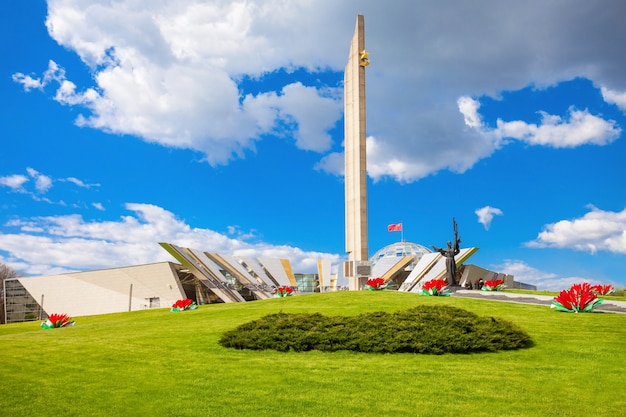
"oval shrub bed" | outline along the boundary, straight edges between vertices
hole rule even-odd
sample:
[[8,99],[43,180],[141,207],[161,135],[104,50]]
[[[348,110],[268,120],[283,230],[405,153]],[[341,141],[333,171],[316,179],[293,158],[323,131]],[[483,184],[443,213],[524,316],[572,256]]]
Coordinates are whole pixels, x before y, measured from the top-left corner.
[[529,335],[514,324],[498,318],[480,316],[459,308],[447,306],[419,306],[394,313],[378,312],[366,313],[355,316],[324,316],[318,313],[308,314],[300,313],[296,314],[280,313],[272,314],[244,324],[223,334],[219,341],[221,346],[238,349],[290,351],[307,351],[311,350],[330,351],[345,350],[363,352],[392,353],[417,353],[432,354],[486,352],[516,349],[530,346],[531,340]]

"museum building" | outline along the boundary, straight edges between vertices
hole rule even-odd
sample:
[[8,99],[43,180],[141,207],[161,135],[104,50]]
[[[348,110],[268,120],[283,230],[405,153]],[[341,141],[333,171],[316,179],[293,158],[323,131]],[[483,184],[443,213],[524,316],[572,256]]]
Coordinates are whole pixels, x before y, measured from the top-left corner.
[[[242,302],[272,298],[277,287],[290,287],[298,294],[345,290],[342,277],[330,270],[341,270],[329,260],[318,260],[317,273],[294,273],[289,259],[259,258],[221,254],[182,247],[169,243],[159,243],[177,262],[165,262],[45,276],[12,278],[5,281],[4,303],[6,323],[45,319],[51,313],[63,313],[74,317],[132,311],[154,308],[168,308],[179,299],[191,298],[198,304]],[[419,292],[423,283],[433,279],[444,279],[446,271],[444,256],[421,245],[409,242],[398,242],[379,249],[369,260],[364,277],[383,277],[389,289],[405,292]],[[465,248],[455,258],[458,268],[457,282],[461,285],[481,279],[502,279],[509,288],[534,288],[514,281],[513,276],[494,272],[466,262],[479,248]]]

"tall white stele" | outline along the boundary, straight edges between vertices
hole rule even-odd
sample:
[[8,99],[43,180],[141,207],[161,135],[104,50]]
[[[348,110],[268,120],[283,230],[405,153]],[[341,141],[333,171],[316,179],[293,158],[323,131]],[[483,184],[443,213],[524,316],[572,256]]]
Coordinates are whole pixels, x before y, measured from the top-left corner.
[[366,171],[366,112],[365,89],[365,68],[369,63],[368,55],[365,50],[364,31],[364,19],[362,15],[358,15],[354,35],[351,42],[348,60],[344,74],[344,106],[345,202],[346,232],[346,251],[348,255],[348,261],[344,266],[344,276],[349,277],[349,286],[351,290],[361,289],[369,274],[369,268],[358,268],[368,261],[368,235]]

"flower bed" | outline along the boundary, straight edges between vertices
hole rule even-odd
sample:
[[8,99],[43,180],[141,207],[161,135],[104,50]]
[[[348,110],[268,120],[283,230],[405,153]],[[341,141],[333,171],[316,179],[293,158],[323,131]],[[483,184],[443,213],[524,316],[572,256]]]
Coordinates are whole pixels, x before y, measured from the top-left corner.
[[171,310],[173,312],[177,312],[190,310],[194,310],[198,308],[197,304],[191,299],[187,298],[188,299],[180,300],[177,301],[172,305]]
[[66,314],[50,314],[47,320],[41,323],[41,327],[44,329],[48,329],[66,327],[72,326],[76,323],[71,319],[71,317]]
[[483,285],[481,289],[484,291],[500,291],[505,289],[506,287],[503,280],[495,279],[497,280],[486,280]]
[[379,277],[380,278],[370,278],[365,285],[364,288],[371,291],[376,291],[385,289],[388,286],[385,283],[384,279]]
[[600,296],[605,295],[610,295],[614,293],[615,293],[615,289],[612,285],[608,284],[598,284],[592,286],[592,290],[598,295]]
[[602,299],[599,299],[593,287],[588,283],[581,284],[573,284],[568,290],[564,290],[552,301],[551,308],[555,308],[559,311],[570,312],[588,312],[598,305],[602,303]]
[[421,295],[432,296],[450,296],[448,285],[446,280],[438,279],[433,279],[423,284],[420,293]]
[[273,293],[274,297],[280,298],[294,295],[294,290],[290,287],[278,287]]

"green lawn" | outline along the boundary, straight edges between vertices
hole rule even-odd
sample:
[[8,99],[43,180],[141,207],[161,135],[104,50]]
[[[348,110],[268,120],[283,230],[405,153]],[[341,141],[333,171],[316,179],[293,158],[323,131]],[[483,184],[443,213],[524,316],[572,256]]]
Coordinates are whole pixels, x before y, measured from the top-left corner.
[[[451,297],[426,297],[405,293],[359,291],[300,296],[247,303],[200,306],[199,310],[175,313],[165,309],[76,318],[76,327],[43,331],[36,322],[0,326],[0,347],[4,353],[0,374],[0,416],[416,416],[626,416],[626,315],[596,312],[580,314],[560,313],[546,307]],[[353,315],[368,311],[395,311],[419,304],[446,304],[515,322],[531,335],[535,346],[523,350],[465,355],[367,354],[348,352],[325,353],[311,352],[240,351],[223,348],[216,343],[222,333],[240,324],[273,312],[318,312],[329,315]]]

